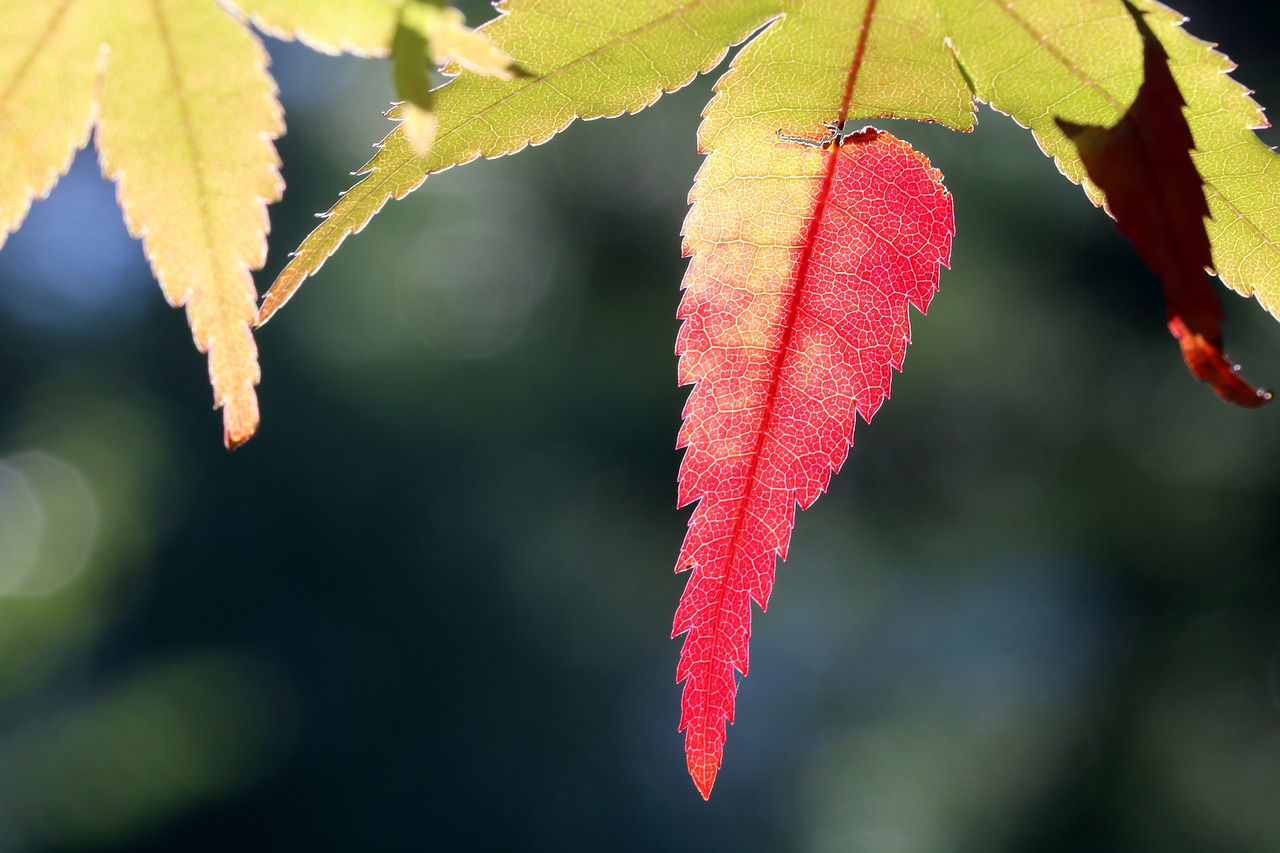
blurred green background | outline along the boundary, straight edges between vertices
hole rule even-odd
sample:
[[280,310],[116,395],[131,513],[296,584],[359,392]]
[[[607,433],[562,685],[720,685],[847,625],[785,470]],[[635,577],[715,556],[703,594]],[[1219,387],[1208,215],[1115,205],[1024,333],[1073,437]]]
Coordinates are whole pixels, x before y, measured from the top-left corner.
[[[681,223],[698,162],[693,134],[711,85],[706,77],[633,118],[577,124],[545,146],[437,175],[355,237],[261,334],[263,431],[234,456],[223,451],[204,369],[180,314],[166,308],[88,152],[0,254],[0,835],[0,851],[526,849],[850,851],[1274,851],[1280,849],[1280,430],[1280,406],[1249,413],[1225,405],[1188,376],[1164,327],[1160,289],[1113,227],[1009,119],[985,109],[973,136],[883,122],[930,155],[956,197],[958,239],[930,317],[917,317],[906,371],[825,498],[801,516],[767,616],[756,617],[751,662],[715,796],[703,804],[684,772],[670,621],[685,579],[670,572],[688,512],[674,510],[677,426],[686,390],[674,386]],[[321,57],[294,44],[270,43],[290,129],[280,145],[288,191],[278,207],[263,288],[383,134],[391,80],[386,63]],[[1280,110],[1275,11],[1204,1],[1183,3],[1193,33],[1222,43],[1262,102]],[[1280,327],[1254,304],[1226,293],[1228,349],[1254,380],[1280,386]]]

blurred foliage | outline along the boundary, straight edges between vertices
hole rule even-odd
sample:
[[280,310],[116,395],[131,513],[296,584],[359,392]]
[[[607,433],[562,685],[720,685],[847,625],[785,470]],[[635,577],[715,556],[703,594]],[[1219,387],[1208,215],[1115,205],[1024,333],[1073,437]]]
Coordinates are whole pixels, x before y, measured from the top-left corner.
[[[92,169],[75,169],[0,255],[0,586],[0,850],[481,849],[996,851],[1275,851],[1280,836],[1280,579],[1273,543],[1280,498],[1279,409],[1239,412],[1188,376],[1164,327],[1160,288],[1106,218],[1060,177],[1026,132],[986,109],[974,135],[892,123],[943,171],[957,203],[957,248],[929,318],[914,319],[915,340],[891,402],[866,426],[830,494],[802,516],[769,613],[756,621],[752,670],[715,798],[704,805],[684,775],[670,621],[684,579],[670,573],[686,516],[673,510],[681,390],[673,386],[680,227],[697,158],[693,131],[709,91],[705,79],[630,119],[579,124],[549,145],[437,175],[353,240],[262,334],[264,431],[234,457],[223,452],[211,422],[205,372],[121,233],[69,225],[79,204],[111,204]],[[390,93],[386,66],[272,44],[291,128],[281,144],[289,190],[274,214],[269,280],[387,126],[379,114]],[[1262,103],[1280,107],[1280,82],[1266,38],[1275,19],[1187,2],[1191,33],[1223,41]],[[1230,354],[1280,385],[1280,333],[1256,305],[1228,295]]]
[[10,832],[19,831],[17,839],[33,845],[67,846],[131,841],[163,816],[240,785],[263,760],[259,751],[270,746],[266,733],[273,715],[262,699],[264,688],[247,675],[243,661],[188,654],[177,661],[149,665],[141,674],[133,674],[89,700],[78,702],[18,728],[6,756],[5,776],[13,791],[6,804]]

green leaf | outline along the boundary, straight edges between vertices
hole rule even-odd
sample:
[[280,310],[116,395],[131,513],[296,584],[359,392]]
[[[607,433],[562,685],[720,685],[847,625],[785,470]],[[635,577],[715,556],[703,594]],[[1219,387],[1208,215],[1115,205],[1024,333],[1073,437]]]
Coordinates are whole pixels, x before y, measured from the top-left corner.
[[516,0],[498,8],[505,14],[481,29],[501,51],[518,58],[529,76],[506,80],[465,72],[434,94],[439,123],[429,155],[418,158],[402,129],[393,130],[359,174],[365,177],[335,204],[319,227],[308,236],[266,296],[258,321],[264,324],[351,234],[359,232],[388,200],[403,198],[431,174],[482,157],[497,157],[546,141],[576,119],[632,114],[691,81],[695,75],[717,65],[730,45],[740,42],[777,14],[777,4],[768,0],[662,0],[652,3],[617,3],[610,0]]
[[771,148],[778,130],[790,135],[822,135],[826,123],[877,117],[903,117],[942,123],[964,131],[974,127],[974,98],[947,47],[942,22],[931,0],[882,0],[875,2],[840,0],[790,0],[783,4],[784,17],[745,47],[716,87],[718,94],[708,108],[698,136],[702,150],[713,150],[722,135],[730,134],[735,148],[744,148],[744,133]]
[[[166,0],[114,4],[108,39],[121,48],[111,51],[103,81],[97,139],[104,175],[116,182],[125,220],[132,234],[139,237],[169,303],[185,307],[197,346],[208,355],[216,403],[226,408],[228,446],[235,447],[255,432],[259,416],[253,388],[259,378],[256,348],[250,331],[256,298],[251,272],[265,262],[268,221],[264,203],[278,200],[283,190],[273,138],[284,132],[283,117],[261,42],[212,3]],[[169,105],[166,122],[156,122],[157,105]]]
[[522,72],[512,58],[497,48],[485,33],[467,27],[461,12],[455,8],[440,6],[430,0],[405,0],[393,39],[393,74],[399,99],[398,114],[401,120],[400,128],[415,155],[426,156],[434,139],[439,120],[434,109],[434,94],[429,85],[430,64],[449,65],[445,73],[456,74],[462,68],[477,74],[510,80]]
[[92,111],[99,68],[104,59],[104,45],[98,34],[107,6],[103,3],[37,0],[11,0],[0,6],[0,176],[0,247],[24,219],[33,200],[46,195],[70,166],[74,153],[87,142],[92,125]]
[[426,6],[430,13],[427,17],[425,32],[429,42],[431,55],[434,61],[442,65],[450,62],[457,63],[457,68],[446,70],[455,74],[459,68],[479,74],[508,80],[522,73],[513,58],[501,51],[485,33],[466,26],[461,12],[453,7]]
[[[1075,147],[1054,123],[1055,116],[1080,125],[1112,126],[1119,121],[1134,100],[1142,80],[1141,45],[1131,19],[1120,0],[1094,0],[1066,3],[1055,0],[1024,0],[1015,4],[973,0],[938,0],[960,62],[972,80],[978,97],[1032,129],[1045,152],[1054,157],[1063,174],[1084,186],[1092,201],[1101,205],[1103,194],[1088,180]],[[1211,216],[1208,227],[1216,270],[1223,281],[1243,295],[1253,295],[1274,315],[1280,315],[1280,159],[1252,131],[1267,126],[1263,113],[1244,87],[1226,75],[1235,67],[1226,57],[1181,29],[1181,15],[1154,2],[1135,3],[1170,56],[1170,67],[1187,103],[1187,117],[1197,146],[1192,159],[1203,178]]]
[[0,6],[0,195],[0,234],[19,226],[32,200],[47,193],[86,140],[97,107],[97,140],[105,176],[116,181],[128,231],[140,239],[161,287],[172,306],[185,306],[197,347],[207,353],[215,403],[223,409],[225,441],[232,448],[252,436],[260,419],[254,390],[260,374],[251,330],[257,299],[251,274],[265,260],[266,206],[283,192],[273,140],[284,128],[264,49],[254,35],[227,15],[214,0],[60,0],[9,0]]
[[431,28],[431,19],[438,16],[438,9],[430,4],[410,0],[404,6],[393,36],[393,76],[397,96],[400,100],[401,129],[415,154],[425,155],[433,142],[438,122],[434,109],[434,96],[429,83],[430,61],[430,48],[428,42],[428,32]]

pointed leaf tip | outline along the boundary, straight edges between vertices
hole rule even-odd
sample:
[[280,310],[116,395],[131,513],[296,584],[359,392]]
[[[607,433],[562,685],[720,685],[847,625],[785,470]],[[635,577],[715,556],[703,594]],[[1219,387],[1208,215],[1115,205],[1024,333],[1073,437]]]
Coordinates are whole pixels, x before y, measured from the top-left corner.
[[32,0],[6,0],[0,3],[0,240],[20,224],[33,198],[47,194],[94,127],[102,174],[113,182],[129,234],[141,239],[145,255],[170,305],[185,308],[196,348],[207,354],[215,405],[224,409],[224,442],[235,447],[253,435],[259,419],[254,390],[260,374],[251,329],[256,299],[250,271],[261,267],[266,255],[267,205],[282,195],[279,159],[272,141],[283,131],[283,118],[266,52],[257,38],[215,3],[180,0],[120,0],[111,3]]
[[1220,345],[1189,329],[1181,317],[1175,316],[1169,322],[1170,333],[1178,340],[1187,368],[1194,377],[1210,385],[1217,395],[1223,400],[1248,409],[1258,408],[1271,402],[1274,395],[1268,389],[1254,386],[1241,376],[1240,367],[1229,359],[1222,350]]
[[224,420],[224,445],[228,451],[235,451],[255,435],[259,425],[260,417],[255,398],[249,398],[246,402],[226,403],[223,410]]
[[719,762],[709,763],[710,762],[694,763],[691,759],[688,764],[689,773],[697,789],[704,800],[709,800],[719,769]]

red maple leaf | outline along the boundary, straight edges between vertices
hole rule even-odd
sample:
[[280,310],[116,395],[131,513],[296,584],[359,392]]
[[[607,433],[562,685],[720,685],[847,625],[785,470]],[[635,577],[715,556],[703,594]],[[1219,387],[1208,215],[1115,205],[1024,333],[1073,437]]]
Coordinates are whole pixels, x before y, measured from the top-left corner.
[[1209,384],[1222,399],[1251,409],[1271,401],[1271,393],[1247,383],[1222,350],[1221,323],[1226,317],[1208,275],[1214,265],[1204,219],[1210,215],[1204,192],[1204,182],[1190,155],[1195,143],[1183,111],[1186,103],[1169,68],[1167,53],[1138,10],[1125,2],[1136,23],[1144,45],[1144,80],[1132,105],[1116,125],[1109,128],[1079,125],[1057,118],[1057,124],[1076,145],[1089,176],[1106,195],[1107,207],[1121,232],[1130,239],[1148,266],[1160,277],[1168,304],[1167,323],[1193,376]]
[[693,383],[678,444],[687,448],[679,474],[679,505],[696,502],[676,570],[693,569],[674,620],[673,636],[686,633],[676,679],[684,682],[681,721],[690,773],[703,796],[708,797],[721,763],[727,723],[733,721],[737,673],[747,674],[751,600],[766,608],[778,556],[785,559],[796,507],[807,508],[819,497],[848,454],[857,415],[868,421],[890,393],[891,369],[900,370],[910,336],[908,303],[924,313],[938,285],[939,265],[948,263],[954,227],[952,200],[923,156],[889,134],[867,128],[823,150],[806,148],[801,156],[824,159],[815,171],[811,208],[782,263],[772,268],[742,237],[742,221],[703,199],[696,202],[686,227],[686,252],[692,255],[679,315],[684,321],[677,340],[681,384]]

